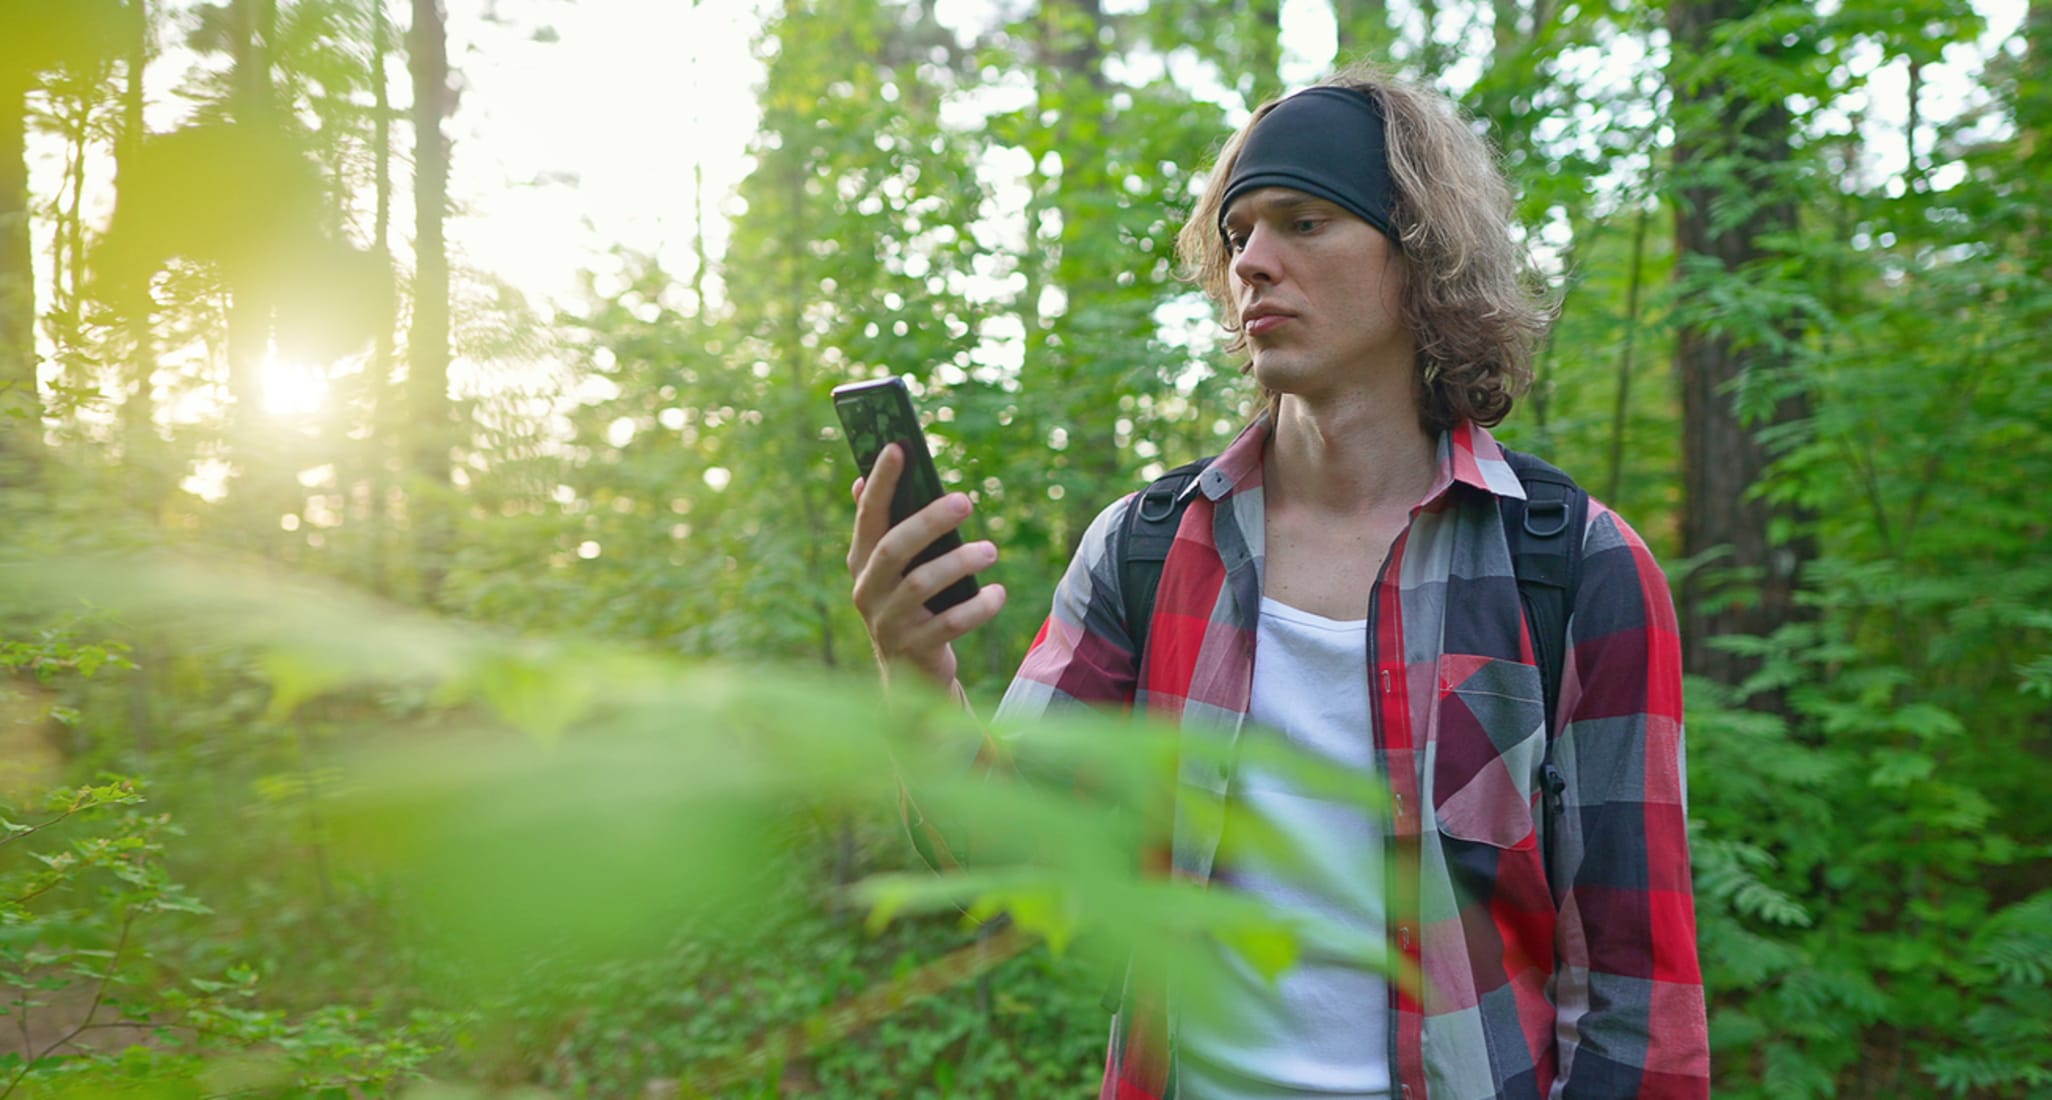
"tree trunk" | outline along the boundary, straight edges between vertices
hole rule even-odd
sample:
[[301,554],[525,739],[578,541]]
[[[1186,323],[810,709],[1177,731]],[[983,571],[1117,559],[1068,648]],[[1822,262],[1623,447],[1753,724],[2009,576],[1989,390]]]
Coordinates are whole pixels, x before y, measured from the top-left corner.
[[2017,93],[2013,108],[2017,148],[2023,151],[2025,163],[2016,178],[2029,182],[2035,194],[2030,197],[2025,255],[2036,256],[2039,274],[2052,278],[2052,249],[2044,248],[2044,237],[2052,235],[2046,221],[2052,220],[2052,0],[2031,0],[2022,28],[2025,48],[2025,63],[2019,68]]
[[[1044,0],[1036,51],[1042,112],[1056,112],[1054,147],[1062,159],[1048,196],[1036,196],[1028,208],[1028,235],[1037,237],[1043,210],[1052,209],[1059,215],[1059,231],[1044,249],[1051,262],[1030,267],[1022,314],[1027,332],[1027,362],[1048,371],[1070,398],[1055,424],[1067,434],[1064,471],[1069,482],[1062,500],[1059,537],[1072,550],[1103,501],[1095,499],[1101,487],[1116,484],[1121,463],[1116,434],[1117,404],[1107,399],[1092,363],[1079,354],[1089,337],[1073,331],[1072,318],[1090,299],[1092,284],[1106,284],[1115,274],[1087,263],[1070,243],[1113,232],[1096,190],[1104,153],[1101,135],[1112,131],[1102,35],[1105,17],[1101,0]],[[1050,318],[1039,311],[1047,287],[1056,289],[1064,306]]]
[[1500,61],[1518,51],[1527,39],[1521,34],[1518,24],[1521,13],[1517,0],[1492,0],[1492,32],[1494,57]]
[[1436,33],[1440,21],[1438,0],[1418,0],[1418,10],[1422,28],[1418,49],[1414,54],[1417,69],[1428,83],[1436,80],[1448,66],[1449,60],[1443,47],[1437,40]]
[[26,85],[0,86],[0,488],[33,483],[41,466],[41,403],[37,381],[37,357],[34,344],[35,290],[26,153]]
[[[127,470],[127,484],[134,508],[151,516],[164,506],[164,491],[171,482],[158,467],[161,457],[156,446],[156,330],[149,278],[123,290],[115,308],[127,333],[127,362],[123,371],[121,407],[121,461]],[[128,0],[127,78],[121,87],[121,140],[115,144],[115,196],[135,182],[135,159],[148,132],[144,126],[144,77],[150,66],[150,5],[147,0]]]
[[[449,167],[449,145],[441,127],[450,110],[446,33],[441,0],[414,0],[411,63],[415,138],[415,276],[407,390],[411,424],[411,464],[415,477],[439,491],[450,478],[451,410],[448,392],[450,353],[450,277],[444,233]],[[434,602],[446,567],[440,503],[424,500],[425,507],[412,509],[422,589],[428,601]]]
[[1336,65],[1343,65],[1358,60],[1387,61],[1389,49],[1394,39],[1386,0],[1333,0],[1332,6],[1337,30],[1337,48]]
[[[807,457],[816,450],[813,423],[799,416],[790,419],[799,511],[807,528],[803,554],[808,577],[831,575],[834,564],[827,556],[836,539],[825,527],[824,518],[831,506],[818,479],[806,476]],[[806,393],[810,387],[803,339],[805,310],[812,299],[806,263],[795,257],[786,263],[783,310],[783,358],[790,394]],[[792,242],[809,240],[807,181],[809,166],[797,160],[786,161],[787,172],[782,182],[786,190]],[[833,624],[833,608],[816,589],[810,600],[810,609],[817,631],[818,657],[824,668],[837,666]],[[850,825],[844,817],[837,826],[845,840]]]
[[1624,454],[1632,375],[1635,369],[1635,346],[1640,320],[1640,300],[1646,237],[1651,215],[1650,205],[1642,203],[1634,217],[1633,243],[1628,275],[1624,331],[1614,394],[1604,498],[1614,506],[1618,504],[1622,493]]
[[[120,301],[117,307],[128,336],[128,355],[119,415],[123,457],[137,508],[149,509],[158,505],[160,483],[154,463],[154,352],[151,297],[147,279]],[[122,126],[115,152],[115,184],[117,192],[133,182],[132,172],[145,135],[144,90],[149,38],[149,9],[147,0],[132,0],[127,10],[130,20],[125,82],[122,95]]]
[[[1789,344],[1797,336],[1792,320],[1780,320],[1776,330],[1740,344],[1727,327],[1702,320],[1701,289],[1682,281],[1676,349],[1683,413],[1683,553],[1704,564],[1684,579],[1680,604],[1686,670],[1726,683],[1738,683],[1757,663],[1710,647],[1709,639],[1728,634],[1765,635],[1800,615],[1795,600],[1799,569],[1814,554],[1806,538],[1775,541],[1769,533],[1775,510],[1751,493],[1771,460],[1755,430],[1807,417],[1807,401],[1799,395],[1780,398],[1760,425],[1743,424],[1734,403],[1738,385],[1770,385],[1774,343]],[[1718,25],[1747,15],[1751,6],[1731,0],[1675,0],[1667,9],[1674,53],[1669,75],[1674,97],[1677,267],[1684,270],[1690,256],[1707,258],[1728,274],[1771,256],[1763,239],[1794,231],[1797,210],[1776,172],[1791,157],[1790,116],[1782,101],[1757,101],[1727,78],[1731,68],[1695,72]],[[1752,212],[1736,224],[1713,225],[1712,209],[1723,188],[1746,191]],[[1705,167],[1720,159],[1740,164],[1711,176]]]
[[1252,51],[1247,61],[1252,82],[1249,105],[1257,105],[1279,96],[1283,90],[1280,69],[1282,57],[1281,24],[1281,0],[1251,0],[1249,14],[1254,25],[1252,31]]
[[[250,438],[247,429],[262,407],[262,365],[268,353],[272,326],[273,302],[267,273],[255,268],[226,272],[231,295],[227,341],[232,402],[230,438],[244,446]],[[233,92],[237,125],[254,129],[268,126],[272,118],[269,53],[270,32],[275,24],[275,0],[236,0],[232,10]]]
[[[695,316],[701,319],[707,315],[705,296],[705,279],[711,262],[706,240],[706,219],[705,156],[702,150],[693,159],[693,177],[691,203],[693,226],[693,270],[690,283]],[[690,52],[692,112],[692,132],[699,132],[705,100],[705,68],[699,47],[695,42]],[[702,0],[691,0],[695,26],[702,9]],[[931,12],[922,10],[921,20],[931,19]]]
[[[370,525],[369,568],[372,590],[382,595],[393,595],[388,557],[389,523],[388,474],[383,458],[396,430],[391,389],[396,353],[397,310],[394,296],[388,294],[378,322],[368,384],[370,436],[365,445],[365,472],[370,488]],[[382,276],[389,276],[393,268],[390,238],[392,192],[391,107],[385,67],[391,49],[390,30],[384,0],[369,0],[372,28],[371,56],[369,72],[373,97],[373,147],[374,199],[373,250]]]
[[57,350],[55,356],[65,382],[73,385],[90,380],[70,376],[79,352],[80,302],[83,280],[83,203],[89,147],[91,103],[99,82],[95,77],[69,75],[45,85],[51,116],[59,123],[65,147],[64,164],[58,194],[49,207],[53,223],[47,318]]
[[1907,62],[1906,122],[1904,132],[1906,152],[1905,182],[1907,189],[1913,192],[1927,191],[1924,162],[1919,152],[1917,135],[1922,125],[1921,104],[1924,81],[1922,62],[1912,55]]

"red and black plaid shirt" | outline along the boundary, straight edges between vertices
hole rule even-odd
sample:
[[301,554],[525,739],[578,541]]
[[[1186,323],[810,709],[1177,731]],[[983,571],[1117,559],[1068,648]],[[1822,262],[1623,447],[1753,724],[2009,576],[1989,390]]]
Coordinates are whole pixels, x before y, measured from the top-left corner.
[[[1681,667],[1674,611],[1665,578],[1640,537],[1613,512],[1592,500],[1584,536],[1582,582],[1570,614],[1557,737],[1549,755],[1540,675],[1515,584],[1497,499],[1526,494],[1488,431],[1465,424],[1441,437],[1438,476],[1394,545],[1370,598],[1368,668],[1376,759],[1391,788],[1386,922],[1392,945],[1422,976],[1414,989],[1391,984],[1390,1034],[1362,1039],[1387,1042],[1401,1100],[1483,1100],[1490,1097],[1705,1097],[1708,1091],[1707,1039],[1685,826]],[[1262,576],[1264,418],[1239,437],[1203,474],[1164,568],[1143,669],[1134,659],[1109,541],[1133,497],[1110,506],[1089,528],[999,713],[1008,726],[1065,702],[1138,705],[1194,736],[1236,738],[1248,712]],[[1175,1094],[1173,1017],[1130,988],[1114,1032],[1101,1096],[1107,1100],[1165,1100]],[[1209,883],[1233,775],[1192,758],[1179,778],[1171,873]],[[1550,762],[1560,789],[1556,820],[1541,813],[1542,766]]]

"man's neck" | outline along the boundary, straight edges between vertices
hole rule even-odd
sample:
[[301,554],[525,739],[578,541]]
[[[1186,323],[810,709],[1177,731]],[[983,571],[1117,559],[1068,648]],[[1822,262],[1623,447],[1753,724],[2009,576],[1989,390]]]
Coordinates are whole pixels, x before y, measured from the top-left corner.
[[1437,473],[1436,440],[1421,427],[1415,401],[1407,387],[1401,396],[1356,391],[1330,400],[1312,400],[1294,395],[1280,397],[1263,476],[1272,502],[1337,519],[1408,510],[1422,499]]

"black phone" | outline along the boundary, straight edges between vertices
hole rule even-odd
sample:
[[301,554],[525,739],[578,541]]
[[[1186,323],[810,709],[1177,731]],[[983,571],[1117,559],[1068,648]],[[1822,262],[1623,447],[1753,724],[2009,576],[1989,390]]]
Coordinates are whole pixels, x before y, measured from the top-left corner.
[[[908,388],[901,378],[894,377],[839,386],[831,392],[835,407],[862,476],[868,477],[883,447],[894,442],[900,445],[905,464],[891,500],[890,521],[894,527],[942,495],[941,483],[918,420]],[[937,614],[974,596],[979,588],[974,576],[961,579],[924,601],[928,610]],[[963,545],[959,531],[952,528],[914,556],[905,572]]]

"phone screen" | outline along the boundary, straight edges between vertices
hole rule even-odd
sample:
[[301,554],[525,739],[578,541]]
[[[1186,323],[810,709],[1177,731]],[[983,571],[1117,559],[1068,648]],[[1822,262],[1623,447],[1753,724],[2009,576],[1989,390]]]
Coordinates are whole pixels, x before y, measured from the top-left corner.
[[[891,502],[890,517],[893,527],[942,495],[942,487],[904,381],[896,377],[838,387],[833,392],[834,404],[860,471],[867,478],[884,446],[898,442],[906,462]],[[926,600],[925,607],[937,614],[973,596],[979,588],[973,576],[964,578]],[[962,545],[958,530],[950,530],[914,556],[906,572]]]

